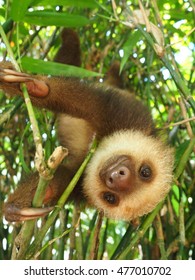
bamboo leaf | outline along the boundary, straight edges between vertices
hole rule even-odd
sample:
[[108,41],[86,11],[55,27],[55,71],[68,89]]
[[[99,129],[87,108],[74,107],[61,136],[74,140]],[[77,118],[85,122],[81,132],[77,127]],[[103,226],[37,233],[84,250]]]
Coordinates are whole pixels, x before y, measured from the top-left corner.
[[135,32],[129,36],[128,40],[124,43],[123,47],[124,55],[121,62],[120,71],[121,72],[129,57],[132,52],[132,51],[136,44],[140,39],[141,37],[141,33],[138,31]]
[[17,1],[19,0],[13,0],[11,6],[10,14],[12,19],[17,22],[17,21],[21,21],[24,17],[27,10],[29,6],[32,1],[33,0],[23,0]]
[[22,68],[26,71],[35,72],[33,73],[42,74],[57,76],[62,76],[71,77],[69,76],[78,77],[91,77],[100,76],[100,74],[95,72],[94,72],[84,69],[74,66],[67,65],[54,62],[44,61],[27,57],[23,57],[21,61],[22,65]]
[[58,26],[75,27],[79,27],[84,26],[89,23],[89,21],[86,17],[78,15],[73,15],[65,13],[60,13],[51,11],[47,11],[45,10],[43,11],[39,11],[27,12],[24,18],[24,21],[30,24],[32,24],[42,26]]
[[54,1],[48,0],[35,0],[34,2],[33,0],[33,5],[41,5],[45,6],[49,5],[56,6],[73,6],[83,8],[96,8],[98,6],[96,2],[93,0],[52,0]]

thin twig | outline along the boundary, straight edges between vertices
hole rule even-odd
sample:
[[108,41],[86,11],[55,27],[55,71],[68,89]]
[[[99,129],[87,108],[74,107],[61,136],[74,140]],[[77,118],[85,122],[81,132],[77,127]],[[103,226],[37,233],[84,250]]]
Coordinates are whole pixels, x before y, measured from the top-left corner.
[[157,236],[157,240],[161,254],[161,258],[162,260],[166,260],[167,258],[165,247],[164,237],[162,225],[161,221],[160,216],[161,215],[157,214],[155,219],[154,224],[156,230]]
[[99,212],[97,221],[94,234],[93,238],[92,247],[91,245],[90,259],[93,260],[97,260],[98,256],[99,243],[100,239],[100,234],[103,218],[103,212]]
[[180,126],[178,125],[189,123],[187,122],[195,121],[195,117],[190,117],[192,118],[187,118],[181,121],[173,123],[167,124],[169,125],[164,126],[164,129],[175,126]]

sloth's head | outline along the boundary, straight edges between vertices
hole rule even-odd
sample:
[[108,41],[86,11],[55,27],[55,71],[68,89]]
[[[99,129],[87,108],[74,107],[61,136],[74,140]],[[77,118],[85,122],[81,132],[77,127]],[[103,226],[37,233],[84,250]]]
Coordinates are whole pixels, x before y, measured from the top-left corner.
[[151,136],[147,136],[140,132],[134,131],[122,131],[113,134],[102,141],[87,168],[84,183],[84,192],[87,199],[90,204],[103,212],[108,217],[113,219],[130,220],[143,215],[153,210],[158,203],[164,198],[170,189],[172,180],[173,160],[173,150],[165,145],[157,138]]

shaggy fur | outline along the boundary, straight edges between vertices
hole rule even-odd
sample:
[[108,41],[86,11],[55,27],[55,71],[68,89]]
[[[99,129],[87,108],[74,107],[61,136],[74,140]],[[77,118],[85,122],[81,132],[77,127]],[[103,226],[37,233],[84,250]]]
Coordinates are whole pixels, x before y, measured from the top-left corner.
[[[172,177],[173,159],[173,151],[156,136],[155,128],[149,110],[129,92],[107,86],[112,83],[121,87],[118,72],[118,63],[107,74],[107,83],[103,86],[88,84],[77,79],[57,77],[35,76],[10,71],[10,65],[1,63],[1,68],[7,68],[7,70],[1,70],[0,81],[0,88],[13,95],[22,95],[19,83],[24,82],[28,89],[33,104],[39,107],[49,109],[59,114],[58,125],[58,134],[60,142],[69,149],[69,156],[66,164],[59,167],[53,179],[50,183],[44,201],[45,205],[54,205],[84,158],[93,135],[95,133],[99,141],[99,146],[85,173],[81,191],[90,205],[104,212],[106,216],[115,219],[129,220],[149,212],[164,198],[170,189]],[[28,216],[26,208],[30,208],[36,187],[37,175],[35,174],[11,195],[4,207],[5,217],[11,221],[19,221],[23,219],[24,212]],[[75,53],[80,54],[79,40],[73,31],[65,30],[62,37],[64,41],[57,56],[56,60],[69,63],[75,65],[80,65],[80,60],[75,62]],[[112,176],[119,171],[121,167],[127,172],[125,180],[121,183],[117,177],[113,189],[106,183],[101,174]],[[139,170],[145,164],[151,169],[152,175],[149,180],[143,180],[139,174]],[[69,49],[71,38],[77,42],[71,45],[77,49],[65,53],[66,45]],[[118,164],[117,159],[124,155],[127,162]],[[106,193],[113,194],[114,200],[110,201],[105,197]],[[33,218],[32,209],[29,213],[29,218]]]

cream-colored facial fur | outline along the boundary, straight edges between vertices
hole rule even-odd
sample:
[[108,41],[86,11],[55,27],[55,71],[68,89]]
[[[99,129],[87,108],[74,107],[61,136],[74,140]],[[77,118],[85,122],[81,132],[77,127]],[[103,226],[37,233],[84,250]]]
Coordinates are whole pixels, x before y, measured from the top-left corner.
[[[139,216],[141,216],[153,210],[156,205],[164,198],[170,189],[172,179],[173,159],[173,153],[172,149],[166,146],[157,138],[145,135],[141,132],[133,131],[122,131],[113,134],[102,141],[86,170],[86,176],[84,182],[84,192],[90,204],[103,211],[106,216],[115,219],[130,220]],[[119,204],[115,206],[109,204],[104,200],[100,194],[103,192],[110,191],[101,180],[99,174],[103,164],[110,158],[118,155],[126,155],[131,157],[134,162],[137,175],[140,167],[144,163],[150,163],[153,168],[154,178],[149,182],[142,181],[138,178],[135,183],[136,184],[132,192],[126,193],[122,192],[118,193],[119,199]]]

